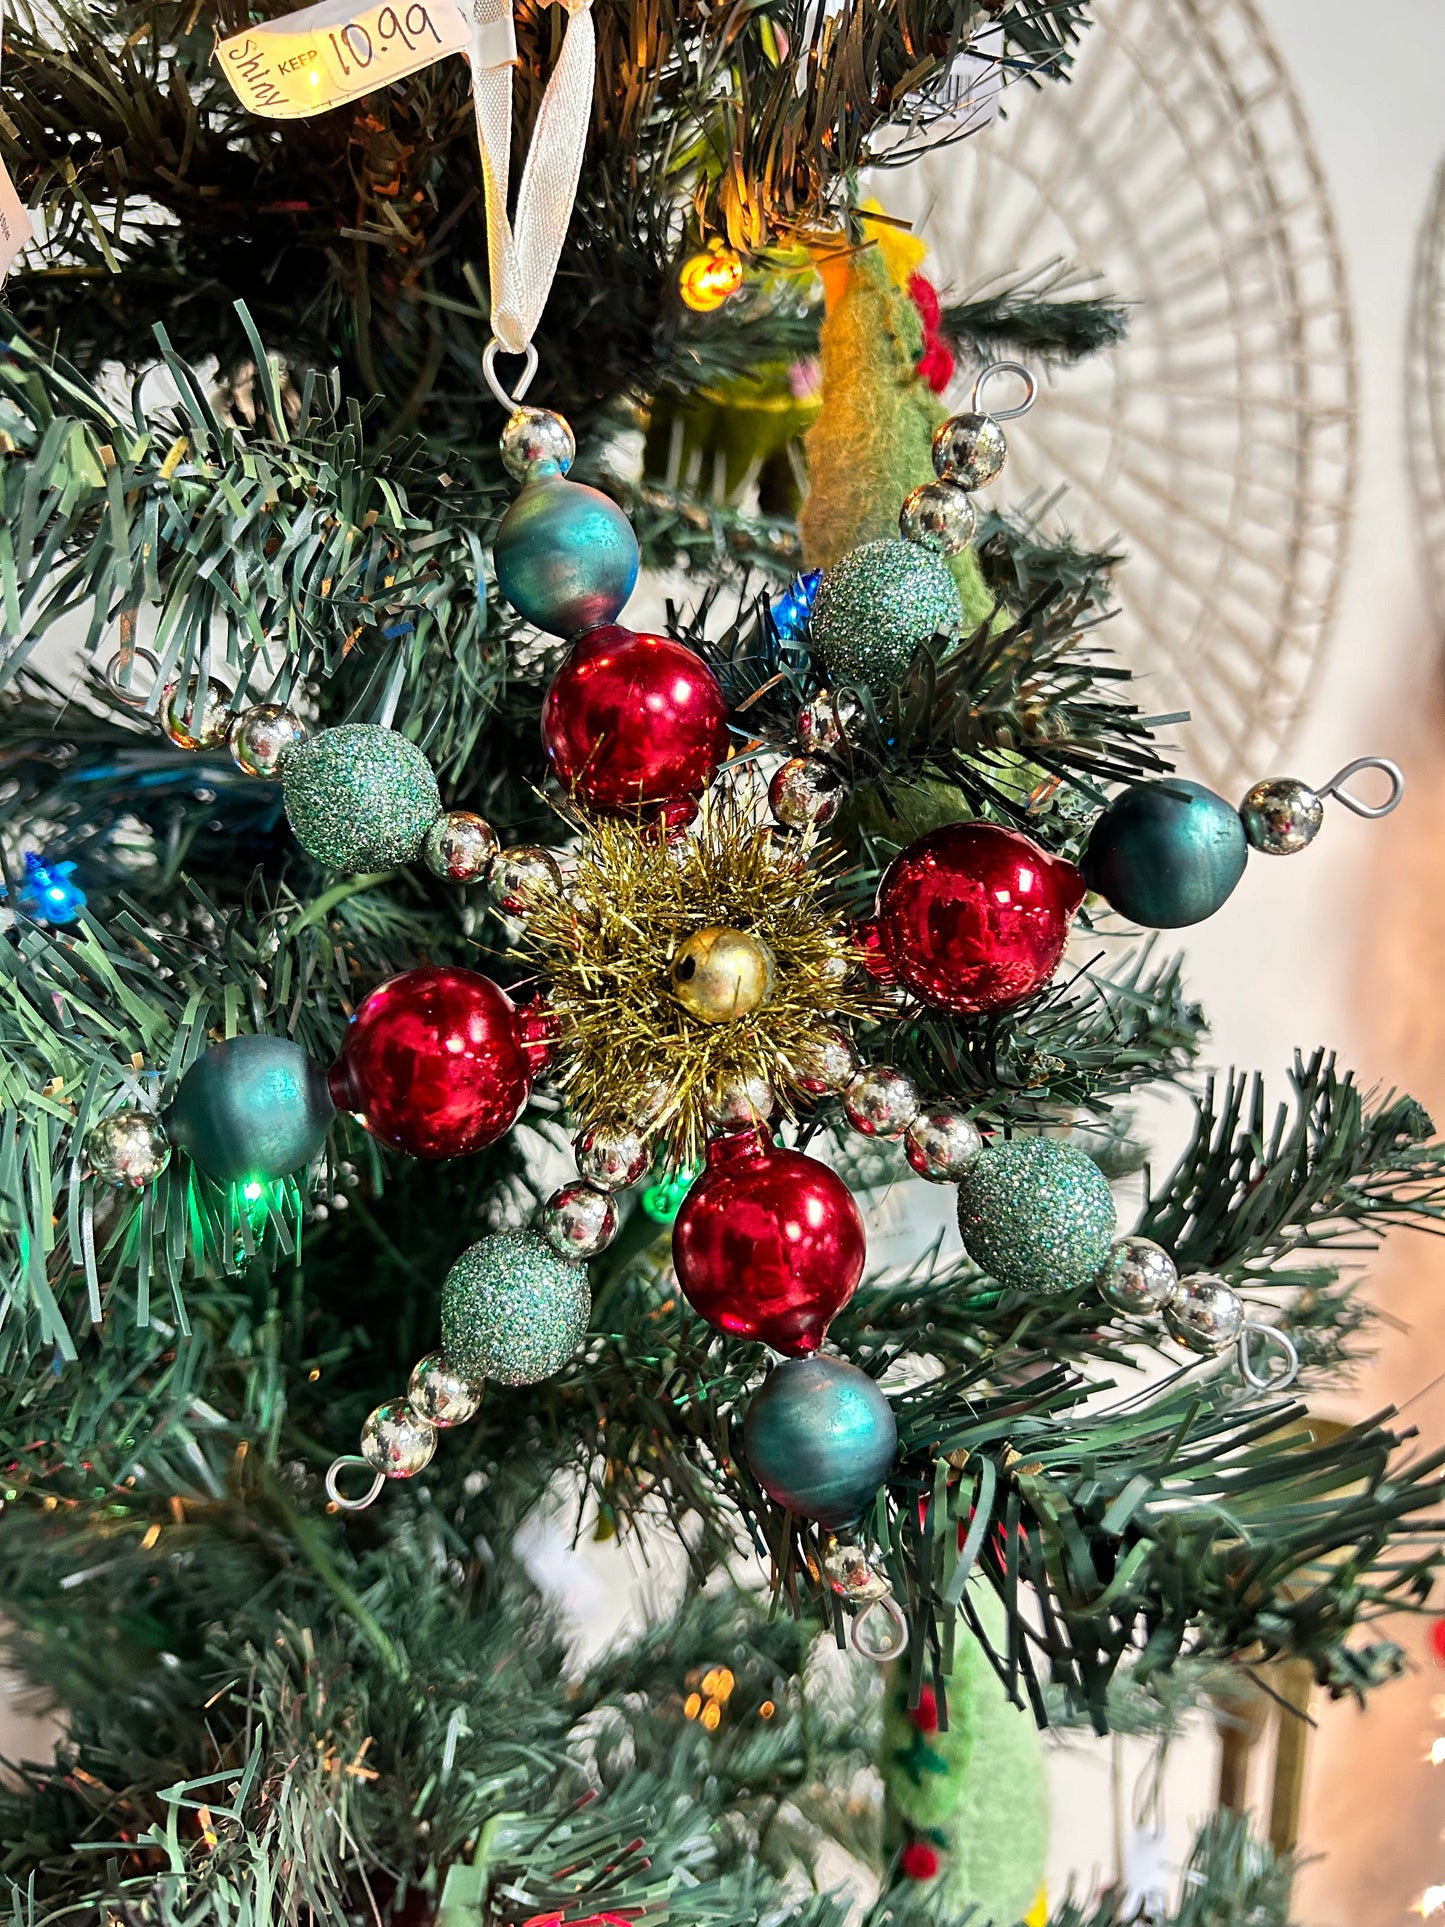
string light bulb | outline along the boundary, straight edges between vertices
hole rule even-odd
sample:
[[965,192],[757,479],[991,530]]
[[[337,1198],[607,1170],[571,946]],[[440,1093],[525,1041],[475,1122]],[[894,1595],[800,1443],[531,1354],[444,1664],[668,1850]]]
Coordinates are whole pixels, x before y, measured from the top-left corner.
[[716,311],[741,288],[744,276],[743,262],[737,252],[719,240],[714,240],[706,251],[692,255],[683,263],[679,273],[680,290],[684,303],[696,312],[705,313]]

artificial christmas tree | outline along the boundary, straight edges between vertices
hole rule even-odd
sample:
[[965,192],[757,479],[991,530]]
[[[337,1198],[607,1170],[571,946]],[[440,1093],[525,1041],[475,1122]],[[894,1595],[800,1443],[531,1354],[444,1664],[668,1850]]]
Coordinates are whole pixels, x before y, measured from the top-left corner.
[[[1324,1053],[1295,1065],[1279,1112],[1249,1080],[1206,1085],[1179,1165],[1125,1206],[1130,1093],[1193,1070],[1205,1033],[1176,967],[1117,930],[1085,883],[1160,926],[1219,911],[1249,852],[1302,848],[1283,778],[1233,805],[1171,777],[1171,744],[1094,637],[1115,559],[1048,545],[1003,511],[1009,361],[1108,340],[1112,310],[1029,298],[943,306],[860,207],[858,173],[877,146],[947,134],[947,75],[978,26],[1000,24],[1010,66],[1058,84],[1086,9],[1049,0],[696,10],[603,0],[569,9],[502,14],[425,5],[283,20],[146,3],[7,23],[3,158],[44,229],[12,271],[1,395],[5,937],[0,1600],[12,1666],[64,1712],[62,1749],[0,1790],[0,1865],[22,1917],[157,1920],[836,1922],[849,1896],[810,1891],[824,1838],[873,1863],[879,1922],[1033,1907],[1042,1832],[1034,1725],[1163,1724],[1223,1666],[1299,1659],[1330,1692],[1364,1692],[1397,1664],[1372,1622],[1429,1594],[1440,1457],[1402,1460],[1388,1418],[1312,1440],[1293,1392],[1347,1366],[1364,1320],[1332,1252],[1443,1206],[1445,1158],[1409,1099],[1368,1101]],[[568,1480],[605,1531],[677,1535],[691,1576],[677,1613],[572,1679],[515,1536]],[[804,534],[737,486],[746,389],[822,352],[823,389],[804,445]],[[909,1175],[957,1188],[967,1256],[889,1277],[865,1269],[869,1197]],[[1203,1837],[1182,1919],[1284,1918],[1289,1873],[1226,1826]],[[1007,1865],[964,1837],[994,1759],[1029,1807]],[[669,637],[620,626],[639,565],[687,576]],[[1190,816],[1201,796],[1229,877],[1131,823]],[[666,423],[733,482],[709,495],[651,460]],[[547,1195],[538,1143],[573,1138],[578,1175]],[[1127,1401],[1100,1390],[1116,1365],[1172,1364]],[[876,1755],[889,1806],[856,1810],[857,1769]],[[856,1669],[829,1671],[818,1640],[851,1636]],[[952,343],[978,355],[947,410]],[[1055,1913],[1106,1927],[1123,1902]]]

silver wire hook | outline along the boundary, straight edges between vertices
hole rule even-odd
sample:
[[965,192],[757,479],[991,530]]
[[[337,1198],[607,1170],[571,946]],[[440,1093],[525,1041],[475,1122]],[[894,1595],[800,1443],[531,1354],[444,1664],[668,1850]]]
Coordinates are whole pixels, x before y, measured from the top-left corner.
[[1030,369],[1015,360],[1000,360],[986,365],[975,378],[970,397],[970,407],[974,413],[984,412],[981,405],[982,392],[989,381],[1002,374],[1014,374],[1024,382],[1025,394],[1022,402],[1010,408],[988,411],[995,421],[1010,420],[1023,415],[1033,406],[1037,392],[1037,381]]
[[[1319,796],[1335,796],[1343,805],[1362,818],[1375,819],[1388,815],[1398,806],[1404,796],[1405,778],[1399,766],[1389,759],[1372,756],[1356,758],[1339,770],[1316,791]],[[1350,777],[1365,769],[1376,769],[1385,774],[1392,785],[1386,802],[1376,806],[1369,805],[1350,793],[1344,786]]]
[[117,700],[129,707],[143,708],[150,698],[151,690],[139,693],[127,683],[120,682],[120,673],[128,655],[130,661],[144,664],[151,672],[154,681],[159,679],[160,663],[155,654],[146,647],[134,647],[128,652],[118,649],[104,668],[103,679],[107,688]]
[[[876,1664],[889,1663],[901,1656],[908,1648],[910,1635],[907,1617],[894,1598],[886,1594],[873,1601],[854,1618],[850,1629],[849,1642],[856,1654]],[[893,1623],[893,1641],[886,1651],[872,1651],[860,1638],[864,1627],[873,1614],[880,1611]]]
[[[1237,1341],[1238,1361],[1241,1375],[1250,1386],[1257,1390],[1279,1392],[1294,1384],[1300,1374],[1301,1364],[1297,1348],[1288,1334],[1279,1328],[1254,1321],[1245,1321]],[[1283,1364],[1278,1370],[1269,1365],[1263,1373],[1256,1369],[1250,1354],[1251,1335],[1260,1337],[1267,1351],[1271,1346],[1282,1356]]]
[[524,365],[522,375],[510,393],[502,384],[496,372],[496,358],[500,352],[514,352],[505,349],[502,343],[494,337],[483,352],[482,365],[484,376],[494,396],[510,414],[519,407],[537,371],[538,365],[538,352],[534,344],[529,342],[522,354]]
[[[325,1487],[330,1500],[342,1511],[360,1511],[370,1506],[379,1495],[386,1482],[383,1474],[373,1468],[368,1460],[361,1456],[353,1454],[339,1457],[330,1465],[325,1477]],[[357,1465],[373,1472],[372,1484],[364,1496],[355,1498],[345,1496],[339,1488],[338,1476],[343,1470]]]

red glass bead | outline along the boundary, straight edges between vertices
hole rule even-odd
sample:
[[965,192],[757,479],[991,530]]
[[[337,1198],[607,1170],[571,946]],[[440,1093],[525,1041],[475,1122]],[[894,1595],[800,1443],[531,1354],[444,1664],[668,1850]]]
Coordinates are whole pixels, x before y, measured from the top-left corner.
[[717,678],[697,654],[676,640],[609,625],[586,633],[571,649],[548,689],[542,709],[542,739],[552,767],[565,788],[589,808],[609,815],[660,812],[669,823],[687,821],[728,750],[727,709]]
[[1074,865],[1049,853],[1021,833],[985,822],[948,825],[920,837],[893,860],[879,886],[875,923],[882,949],[900,980],[924,1003],[966,1015],[1005,1009],[1026,999],[1051,979],[1063,956],[1072,920],[1086,894],[1083,880]]
[[932,1879],[938,1874],[941,1862],[937,1849],[927,1841],[915,1840],[904,1846],[899,1857],[899,1871],[909,1879],[920,1881]]
[[709,1323],[731,1335],[761,1340],[791,1358],[816,1352],[830,1322],[855,1291],[864,1267],[866,1240],[861,1212],[846,1185],[829,1167],[803,1153],[772,1147],[761,1129],[713,1138],[708,1147],[707,1168],[686,1196],[673,1227],[673,1259],[680,1286],[695,1310]]
[[328,1077],[336,1107],[355,1112],[371,1135],[416,1157],[435,1158],[469,1155],[504,1135],[527,1104],[532,1072],[515,1009],[504,991],[482,974],[459,968],[429,966],[403,973],[382,984],[357,1007],[344,1035],[340,1054]]

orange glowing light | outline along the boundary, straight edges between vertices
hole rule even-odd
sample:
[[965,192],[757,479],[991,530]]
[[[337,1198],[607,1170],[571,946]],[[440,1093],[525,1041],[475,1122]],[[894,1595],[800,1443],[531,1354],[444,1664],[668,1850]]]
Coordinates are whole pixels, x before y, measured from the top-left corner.
[[680,290],[684,303],[695,311],[705,313],[717,310],[742,287],[744,275],[743,261],[734,250],[716,241],[708,251],[691,256],[683,264],[679,274]]

